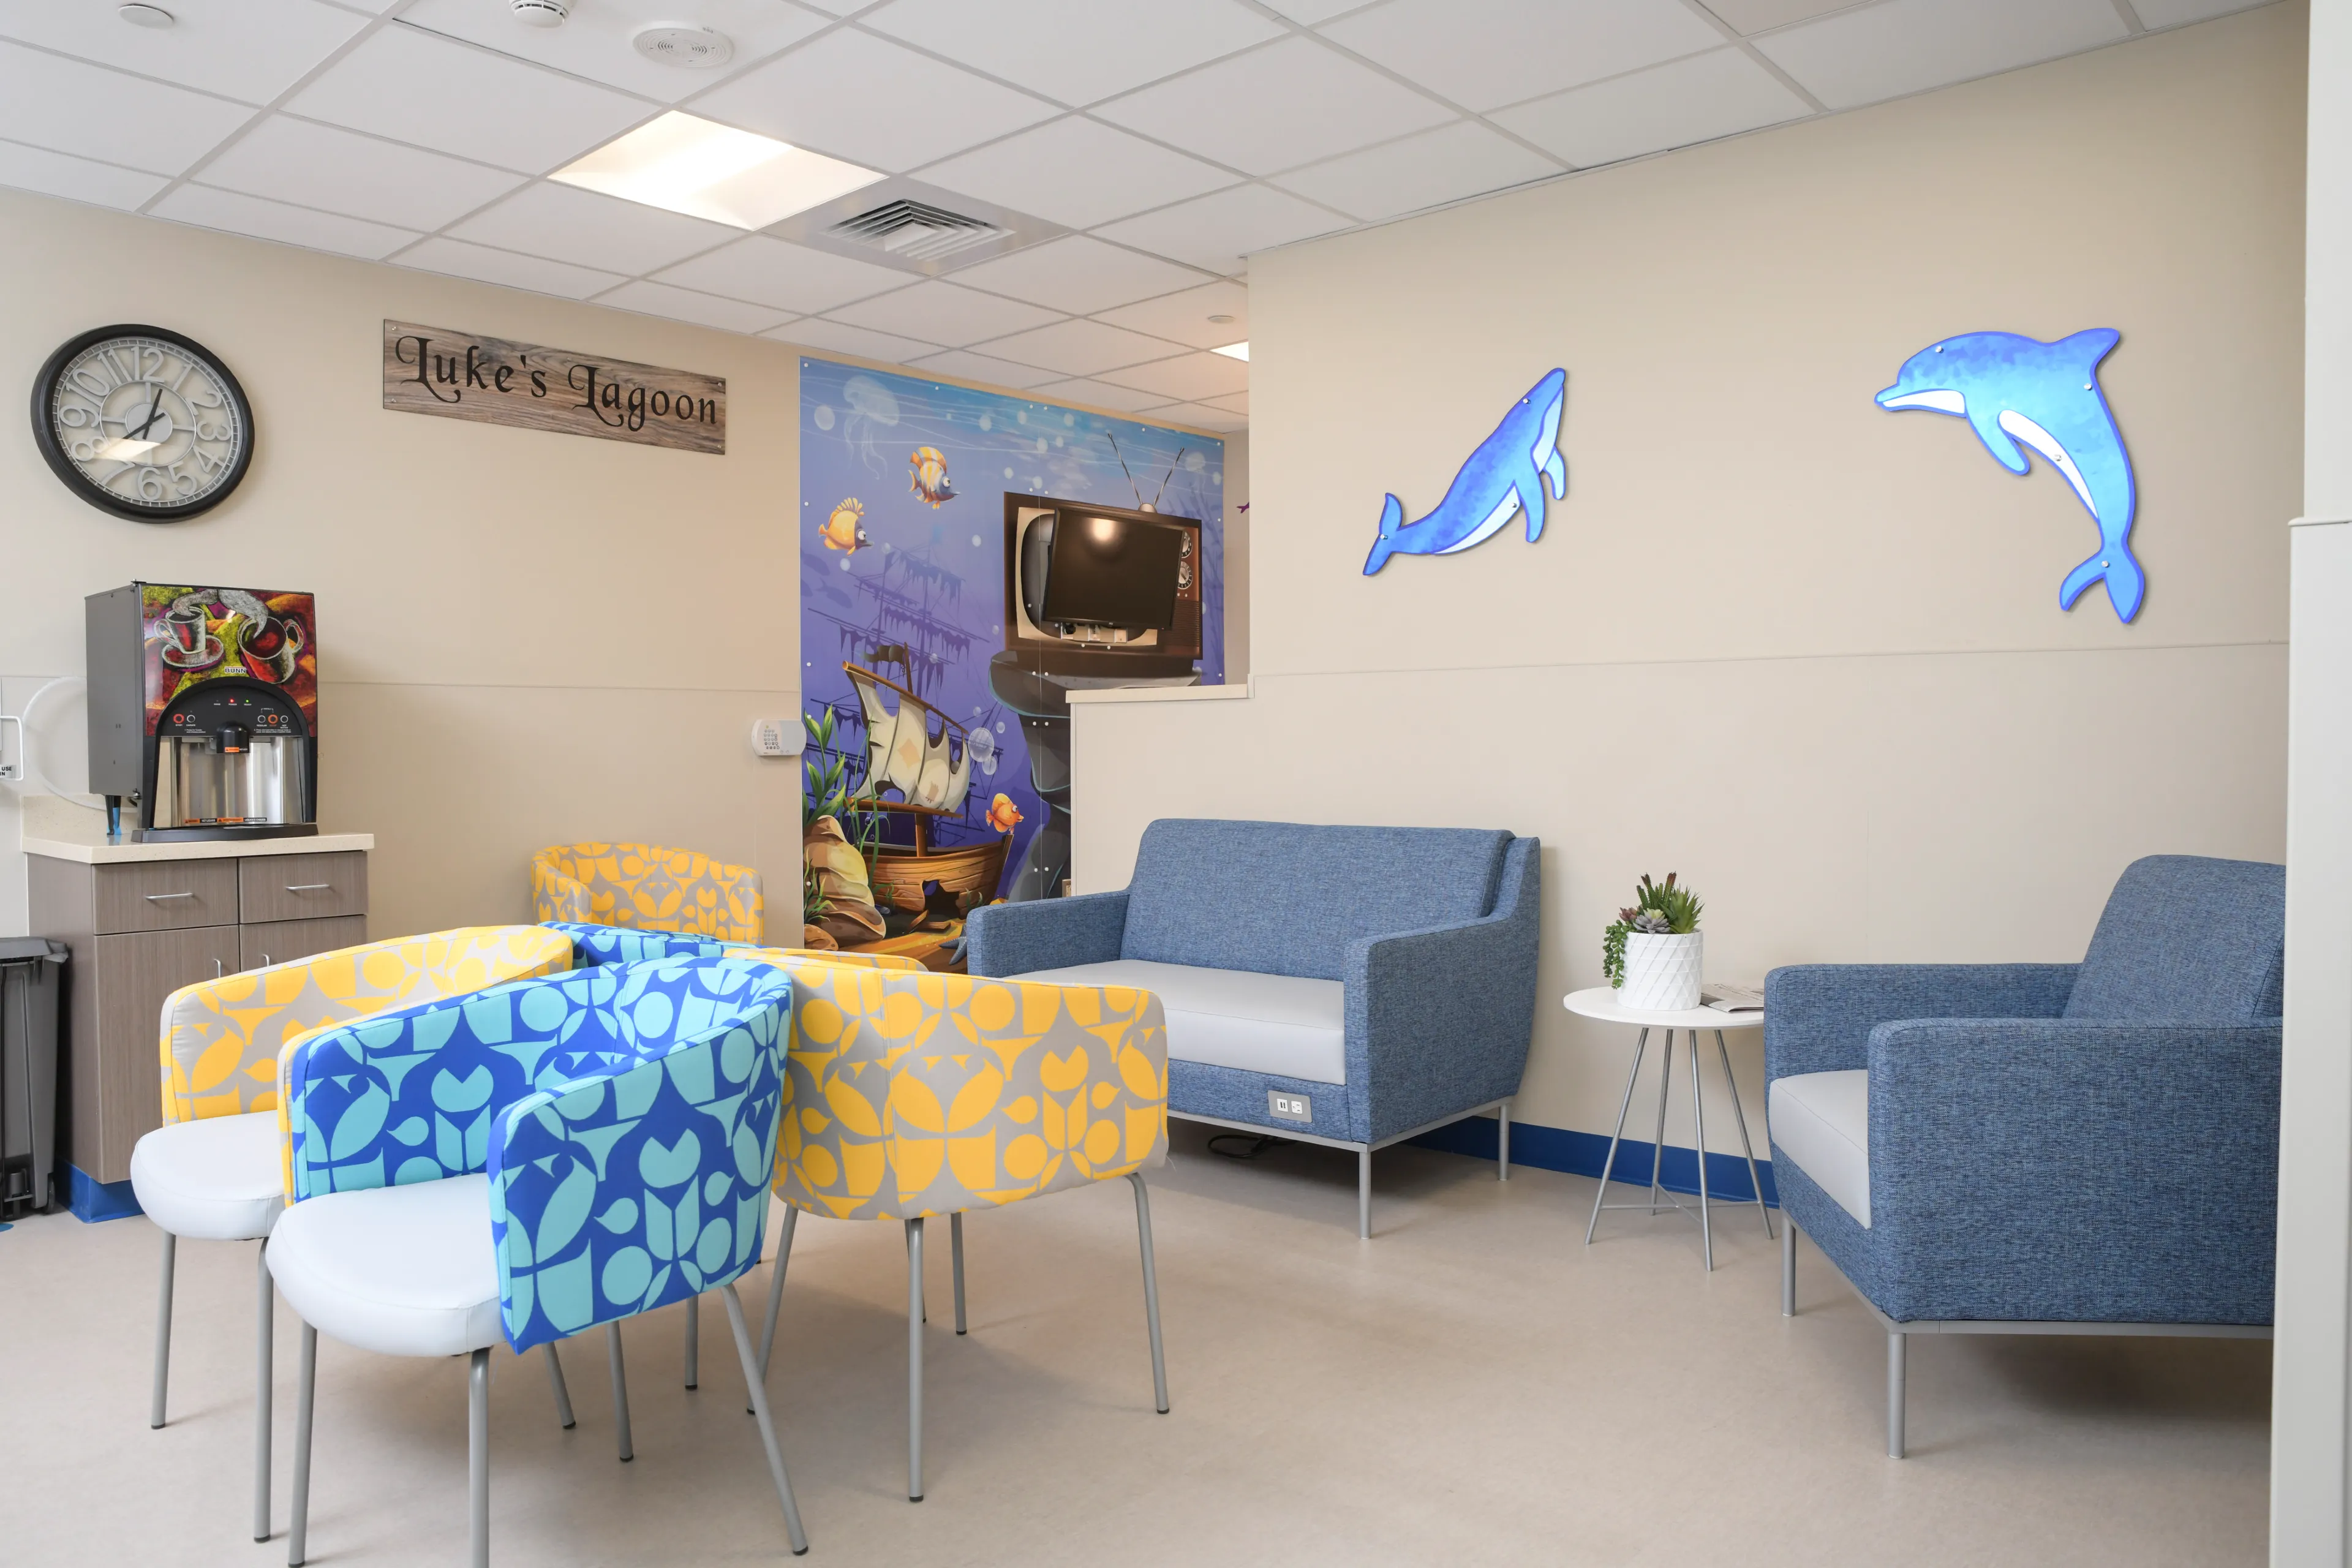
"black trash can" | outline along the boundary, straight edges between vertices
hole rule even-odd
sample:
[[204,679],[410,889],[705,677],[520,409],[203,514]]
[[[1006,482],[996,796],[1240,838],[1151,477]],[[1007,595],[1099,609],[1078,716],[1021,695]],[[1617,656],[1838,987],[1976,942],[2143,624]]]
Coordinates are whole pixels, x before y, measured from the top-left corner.
[[59,1004],[68,948],[62,942],[35,937],[0,940],[0,1221],[51,1209],[56,1196],[54,1177],[59,1050]]

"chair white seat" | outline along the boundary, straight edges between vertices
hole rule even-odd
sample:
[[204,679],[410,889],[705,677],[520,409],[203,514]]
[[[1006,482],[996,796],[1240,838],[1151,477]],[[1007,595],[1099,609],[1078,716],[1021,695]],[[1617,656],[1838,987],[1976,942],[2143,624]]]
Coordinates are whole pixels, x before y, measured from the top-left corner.
[[133,1147],[129,1175],[141,1207],[163,1229],[176,1236],[200,1239],[239,1240],[268,1237],[283,1205],[284,1175],[276,1112],[266,1110],[166,1124],[143,1135]]
[[491,1232],[487,1174],[478,1173],[397,1186],[335,1193],[289,1205],[271,1236],[267,1259],[278,1289],[306,1324],[344,1343],[386,1354],[415,1356],[453,1355],[488,1346],[501,1338],[499,1283]]
[[1866,1229],[1871,1224],[1868,1143],[1868,1072],[1863,1068],[1787,1076],[1772,1081],[1768,1100],[1768,1120],[1771,1139],[1782,1153]]
[[1014,981],[1078,986],[1118,986],[1148,991],[1158,996],[1163,1007],[1170,1058],[1323,1083],[1345,1084],[1345,993],[1341,982],[1144,961],[1117,960],[1009,976]]

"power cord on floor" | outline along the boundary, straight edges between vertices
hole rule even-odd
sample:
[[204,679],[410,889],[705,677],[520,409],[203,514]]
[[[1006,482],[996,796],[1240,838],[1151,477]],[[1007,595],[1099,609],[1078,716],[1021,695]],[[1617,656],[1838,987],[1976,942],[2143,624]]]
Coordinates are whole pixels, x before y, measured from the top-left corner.
[[[1271,1147],[1288,1144],[1291,1141],[1270,1135],[1259,1135],[1234,1132],[1215,1134],[1207,1140],[1206,1146],[1211,1152],[1236,1161],[1254,1161]],[[1249,1147],[1238,1152],[1218,1146],[1228,1142],[1247,1143]]]

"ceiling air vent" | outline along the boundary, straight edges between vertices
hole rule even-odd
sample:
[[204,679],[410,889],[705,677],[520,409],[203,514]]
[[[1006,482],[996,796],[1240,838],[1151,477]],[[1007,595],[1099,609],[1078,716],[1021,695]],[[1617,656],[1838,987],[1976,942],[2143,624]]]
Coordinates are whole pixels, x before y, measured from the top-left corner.
[[1012,231],[983,220],[961,215],[915,199],[894,200],[833,225],[824,232],[836,239],[877,248],[908,260],[929,261],[1003,238]]

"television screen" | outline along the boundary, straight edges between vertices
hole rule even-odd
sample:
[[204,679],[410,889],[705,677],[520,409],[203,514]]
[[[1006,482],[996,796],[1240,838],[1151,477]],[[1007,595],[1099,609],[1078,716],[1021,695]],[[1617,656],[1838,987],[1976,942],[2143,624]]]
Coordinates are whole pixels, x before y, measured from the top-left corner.
[[1044,623],[1079,622],[1139,631],[1173,626],[1183,531],[1170,525],[1065,508],[1053,520],[1053,532],[1044,550],[1045,569],[1033,618]]

